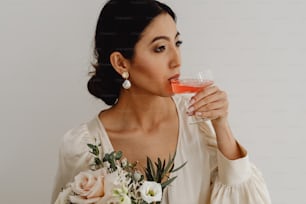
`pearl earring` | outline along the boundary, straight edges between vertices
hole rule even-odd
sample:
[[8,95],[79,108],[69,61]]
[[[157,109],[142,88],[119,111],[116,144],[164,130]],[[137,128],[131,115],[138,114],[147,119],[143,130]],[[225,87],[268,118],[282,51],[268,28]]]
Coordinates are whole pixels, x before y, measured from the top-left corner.
[[129,73],[127,72],[123,72],[122,75],[123,78],[125,79],[123,83],[122,82],[122,87],[125,89],[129,89],[131,87],[131,83],[128,79],[129,77]]

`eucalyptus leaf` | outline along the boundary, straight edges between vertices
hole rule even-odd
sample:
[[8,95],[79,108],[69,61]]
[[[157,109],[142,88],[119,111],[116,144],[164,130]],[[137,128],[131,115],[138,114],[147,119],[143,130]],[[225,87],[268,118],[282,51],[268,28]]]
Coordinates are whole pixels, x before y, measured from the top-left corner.
[[95,155],[96,156],[100,155],[99,154],[99,150],[97,146],[92,144],[87,144],[87,146],[93,151],[91,153]]

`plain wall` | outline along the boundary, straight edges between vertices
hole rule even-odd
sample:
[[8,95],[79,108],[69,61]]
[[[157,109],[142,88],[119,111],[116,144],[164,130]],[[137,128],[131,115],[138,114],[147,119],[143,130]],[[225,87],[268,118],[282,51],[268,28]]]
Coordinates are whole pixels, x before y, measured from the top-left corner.
[[[304,89],[306,85],[306,2],[302,0],[260,0],[256,1],[234,0],[170,0],[164,1],[173,7],[178,16],[178,28],[181,33],[182,44],[183,73],[190,73],[202,68],[210,68],[213,72],[216,83],[228,93],[230,101],[230,122],[236,137],[248,150],[251,159],[263,173],[270,191],[273,202],[279,204],[306,203],[304,195],[306,188],[304,184],[306,176],[305,149],[306,93]],[[93,35],[97,18],[104,1],[56,0],[51,1],[39,0],[0,0],[0,122],[1,126],[0,149],[0,203],[27,203],[36,204],[49,203],[57,165],[59,142],[66,131],[94,117],[105,105],[87,92],[86,84],[89,78],[87,74],[91,67]]]

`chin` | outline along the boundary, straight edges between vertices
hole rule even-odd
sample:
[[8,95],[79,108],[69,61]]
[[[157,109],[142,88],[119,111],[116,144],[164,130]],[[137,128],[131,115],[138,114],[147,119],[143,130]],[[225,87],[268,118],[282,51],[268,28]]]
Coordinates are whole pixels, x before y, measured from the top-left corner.
[[169,88],[168,86],[165,90],[165,96],[170,97],[175,95],[175,93],[173,91],[171,85]]
[[169,91],[164,94],[163,93],[163,97],[171,97],[175,95],[172,91],[171,89],[170,91]]
[[176,94],[171,91],[172,92],[168,95],[171,97],[175,95]]

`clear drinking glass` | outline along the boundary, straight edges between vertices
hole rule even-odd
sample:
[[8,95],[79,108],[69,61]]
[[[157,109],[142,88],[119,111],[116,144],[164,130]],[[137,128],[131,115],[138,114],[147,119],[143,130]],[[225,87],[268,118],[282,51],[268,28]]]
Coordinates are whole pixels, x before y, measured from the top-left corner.
[[[178,79],[172,79],[171,82],[172,89],[173,93],[182,95],[185,105],[186,113],[190,104],[189,103],[192,96],[196,93],[204,89],[209,86],[213,83],[213,76],[211,70],[204,70],[197,73],[197,76],[193,77],[185,78],[187,77],[182,77]],[[188,116],[188,123],[190,124],[194,124],[196,123],[205,121],[206,119],[194,115],[192,116]]]

